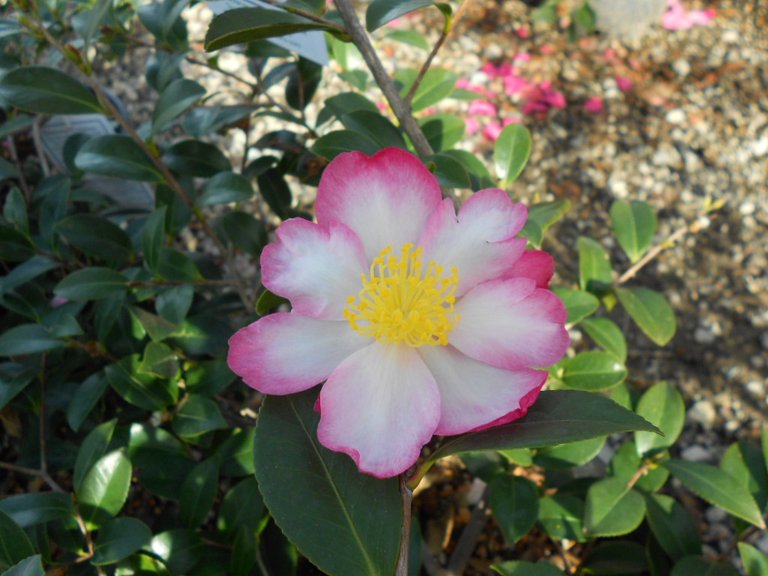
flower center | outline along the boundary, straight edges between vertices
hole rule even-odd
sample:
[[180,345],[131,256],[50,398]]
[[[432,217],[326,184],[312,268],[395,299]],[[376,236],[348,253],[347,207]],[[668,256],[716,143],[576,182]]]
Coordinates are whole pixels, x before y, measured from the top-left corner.
[[362,275],[362,289],[357,296],[350,296],[344,314],[353,329],[360,334],[383,342],[402,343],[412,347],[427,345],[446,345],[448,341],[447,335],[458,322],[460,317],[454,312],[455,293],[459,278],[455,266],[445,278],[444,268],[430,261],[425,270],[422,262],[423,248],[416,248],[411,244],[405,244],[399,257],[392,254],[391,246],[386,248],[373,260],[368,277]]

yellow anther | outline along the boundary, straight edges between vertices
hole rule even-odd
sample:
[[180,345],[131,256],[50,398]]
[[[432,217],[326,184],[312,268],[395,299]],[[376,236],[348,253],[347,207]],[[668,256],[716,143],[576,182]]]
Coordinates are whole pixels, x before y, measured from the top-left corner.
[[368,276],[362,275],[362,289],[357,296],[350,296],[344,313],[352,328],[363,336],[372,337],[383,342],[402,343],[412,347],[428,345],[447,345],[448,334],[459,321],[459,316],[454,312],[455,294],[459,279],[456,267],[452,268],[449,275],[444,275],[444,268],[430,261],[424,270],[422,259],[423,249],[406,243],[402,248],[400,257],[392,255],[392,247],[387,247],[372,262]]

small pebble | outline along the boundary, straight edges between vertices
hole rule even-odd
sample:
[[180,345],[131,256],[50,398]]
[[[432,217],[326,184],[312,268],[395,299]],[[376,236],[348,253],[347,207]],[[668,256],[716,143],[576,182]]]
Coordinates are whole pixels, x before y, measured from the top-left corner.
[[705,513],[706,520],[711,524],[716,524],[721,523],[727,519],[727,513],[723,510],[716,507],[709,507]]
[[696,462],[708,462],[712,460],[712,455],[710,451],[701,446],[695,445],[685,448],[681,453],[681,457],[685,460]]
[[712,403],[706,400],[700,400],[702,401],[695,402],[687,412],[687,417],[689,421],[700,424],[703,428],[708,430],[713,427],[716,417],[716,412]]
[[687,116],[685,112],[681,109],[675,109],[668,112],[666,116],[666,121],[671,124],[682,124],[687,121]]

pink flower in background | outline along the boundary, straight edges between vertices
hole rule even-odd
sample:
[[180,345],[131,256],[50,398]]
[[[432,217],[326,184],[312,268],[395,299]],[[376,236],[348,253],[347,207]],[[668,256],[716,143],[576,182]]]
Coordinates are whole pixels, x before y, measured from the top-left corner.
[[496,106],[492,103],[488,101],[484,100],[474,100],[469,104],[468,114],[480,116],[496,116],[497,112]]
[[518,38],[522,39],[526,39],[530,37],[531,36],[531,32],[530,28],[526,27],[519,27],[514,30],[514,31]]
[[522,113],[525,115],[541,114],[546,112],[551,108],[565,108],[566,104],[565,96],[560,92],[554,89],[550,81],[546,81],[538,84],[532,84],[523,91],[522,96],[523,104]]
[[622,92],[626,92],[631,90],[634,84],[630,78],[622,76],[617,76],[615,79],[618,87]]
[[342,153],[326,167],[317,192],[317,224],[299,218],[285,221],[277,231],[277,241],[264,249],[261,259],[264,286],[291,301],[293,311],[273,313],[240,330],[230,340],[228,364],[249,385],[266,394],[288,395],[320,385],[318,440],[327,448],[351,455],[361,471],[379,477],[391,477],[410,469],[433,435],[455,435],[523,417],[545,383],[547,372],[540,369],[561,359],[568,345],[563,303],[546,288],[552,273],[552,258],[543,252],[526,250],[526,239],[516,237],[527,220],[526,206],[512,202],[506,192],[496,189],[480,190],[464,203],[457,216],[451,199],[442,199],[438,181],[412,153],[390,147],[370,157],[358,152]]
[[493,121],[485,126],[482,133],[485,138],[492,141],[496,141],[500,135],[503,129],[503,127],[501,123],[497,121]]
[[470,135],[475,133],[479,130],[480,126],[479,122],[474,117],[468,117],[465,121],[465,127],[466,133]]
[[512,73],[513,72],[511,64],[505,62],[498,65],[488,62],[483,66],[481,70],[490,78],[502,78]]
[[662,26],[668,30],[686,30],[698,26],[708,26],[716,15],[716,10],[697,10],[687,11],[682,4],[680,0],[668,0],[668,11],[662,16]]
[[504,80],[505,91],[507,95],[513,95],[524,91],[532,85],[530,80],[512,73],[504,77],[503,82]]
[[464,89],[485,96],[492,94],[482,86],[475,84],[470,83],[470,81],[466,79],[459,79],[456,83],[456,88],[460,89]]
[[604,102],[602,98],[598,96],[592,96],[585,101],[584,106],[585,111],[592,113],[598,113],[603,111],[604,107]]

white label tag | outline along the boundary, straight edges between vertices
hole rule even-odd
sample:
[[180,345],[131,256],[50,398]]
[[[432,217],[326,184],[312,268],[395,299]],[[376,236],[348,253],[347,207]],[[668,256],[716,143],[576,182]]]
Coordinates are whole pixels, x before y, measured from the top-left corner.
[[[321,65],[328,65],[328,54],[323,31],[307,31],[269,39],[272,43],[285,49],[297,52],[300,55]],[[215,15],[237,8],[255,7],[278,10],[278,8],[259,0],[215,0],[207,3]]]

